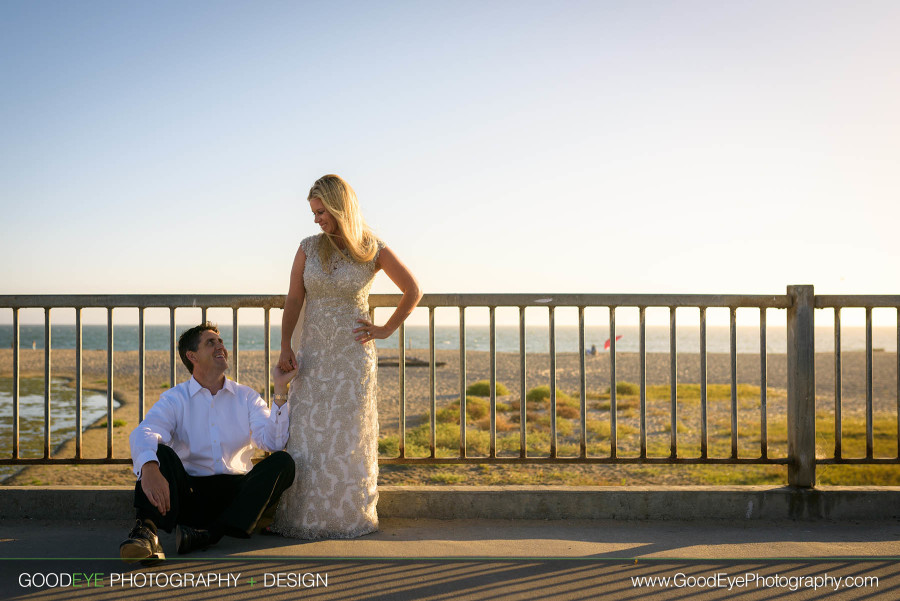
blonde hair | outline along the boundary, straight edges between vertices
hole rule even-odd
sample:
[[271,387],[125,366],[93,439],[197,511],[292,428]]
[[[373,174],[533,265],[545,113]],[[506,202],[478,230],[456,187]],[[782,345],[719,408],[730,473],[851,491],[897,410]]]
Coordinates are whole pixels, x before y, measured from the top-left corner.
[[328,265],[335,252],[340,253],[340,249],[337,245],[335,239],[340,237],[353,260],[364,263],[372,260],[378,251],[377,240],[374,234],[362,218],[356,193],[350,185],[338,175],[329,174],[318,179],[309,191],[308,200],[319,199],[327,210],[336,220],[339,231],[332,234],[323,233],[329,244],[324,243],[321,237],[318,246],[320,260],[323,265]]

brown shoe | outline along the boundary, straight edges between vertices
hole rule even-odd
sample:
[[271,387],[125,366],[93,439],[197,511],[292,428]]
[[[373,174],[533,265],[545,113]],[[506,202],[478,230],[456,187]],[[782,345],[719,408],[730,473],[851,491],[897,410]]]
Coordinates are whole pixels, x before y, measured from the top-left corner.
[[146,565],[158,562],[165,559],[165,555],[163,551],[157,535],[149,528],[142,523],[141,520],[137,520],[135,525],[129,534],[129,538],[124,541],[120,544],[120,556],[123,561],[130,563],[140,562]]

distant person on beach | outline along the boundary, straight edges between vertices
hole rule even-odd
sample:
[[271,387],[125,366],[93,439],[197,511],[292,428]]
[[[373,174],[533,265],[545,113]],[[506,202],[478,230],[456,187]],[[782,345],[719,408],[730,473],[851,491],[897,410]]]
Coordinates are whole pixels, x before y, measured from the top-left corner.
[[[363,220],[354,189],[338,175],[326,175],[315,182],[308,195],[309,208],[322,233],[303,239],[293,261],[282,324],[282,349],[278,365],[283,371],[299,369],[298,384],[290,389],[291,425],[287,450],[297,463],[296,485],[281,500],[271,532],[304,539],[331,538],[350,538],[377,531],[378,428],[376,394],[376,339],[388,338],[414,309],[421,297],[416,280],[390,248],[377,238]],[[403,293],[395,311],[383,326],[369,320],[368,294],[377,271],[383,270]]]
[[[126,540],[120,544],[120,557],[127,562],[151,562],[165,558],[158,536],[158,529],[175,532],[177,553],[182,554],[214,544],[225,535],[248,539],[266,509],[274,510],[280,496],[294,482],[294,460],[283,450],[288,436],[289,408],[286,404],[288,385],[297,372],[273,368],[275,391],[272,411],[256,391],[226,378],[228,353],[216,327],[208,322],[185,331],[178,340],[179,355],[193,377],[162,394],[130,437],[133,466],[138,479],[133,500],[138,520]],[[255,447],[273,453],[254,466],[251,461]]]
[[595,356],[599,353],[597,349],[596,344],[592,344],[591,348],[587,351],[586,350],[586,354],[591,356]]

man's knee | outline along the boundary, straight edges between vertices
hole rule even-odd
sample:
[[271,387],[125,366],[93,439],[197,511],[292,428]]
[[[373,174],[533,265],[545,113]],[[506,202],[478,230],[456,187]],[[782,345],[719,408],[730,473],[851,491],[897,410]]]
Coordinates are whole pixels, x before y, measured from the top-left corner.
[[278,479],[282,482],[285,487],[289,486],[293,483],[295,476],[295,463],[290,454],[284,451],[273,452],[261,462],[258,466],[265,464],[264,471],[273,476],[277,474]]
[[271,454],[268,459],[273,462],[274,466],[281,471],[293,473],[295,469],[295,463],[291,455],[285,451],[278,451]]
[[171,447],[163,444],[159,444],[156,452],[157,458],[161,466],[167,464],[177,461],[179,463],[181,463],[181,459]]

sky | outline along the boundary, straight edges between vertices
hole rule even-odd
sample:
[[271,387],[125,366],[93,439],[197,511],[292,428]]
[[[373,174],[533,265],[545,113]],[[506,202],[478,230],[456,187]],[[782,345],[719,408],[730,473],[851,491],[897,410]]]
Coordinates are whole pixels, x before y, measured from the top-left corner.
[[[355,187],[366,221],[414,273],[425,293],[644,293],[783,294],[790,284],[813,284],[818,294],[893,294],[900,288],[897,224],[900,214],[900,35],[900,3],[891,1],[648,1],[172,2],[0,0],[0,294],[285,293],[298,241],[317,232],[305,198],[319,176],[337,172]],[[372,292],[397,291],[382,273]]]

